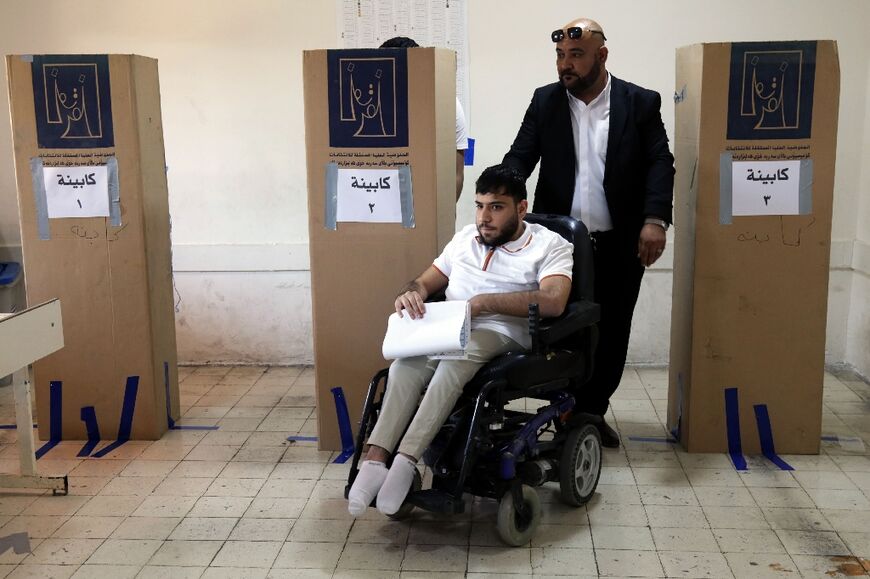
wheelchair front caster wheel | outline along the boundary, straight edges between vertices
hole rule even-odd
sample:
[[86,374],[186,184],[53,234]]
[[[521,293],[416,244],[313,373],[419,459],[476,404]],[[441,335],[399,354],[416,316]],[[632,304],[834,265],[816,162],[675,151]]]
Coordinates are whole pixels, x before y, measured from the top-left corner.
[[602,448],[600,434],[597,428],[590,423],[571,431],[563,447],[559,468],[561,499],[567,504],[573,506],[580,506],[588,502],[594,494],[600,477],[602,462]]
[[[408,502],[407,498],[397,512],[392,515],[387,515],[389,519],[397,521],[402,520],[408,517],[414,509],[414,505]],[[415,469],[414,477],[408,494],[421,490],[422,486],[422,478],[419,471]]]
[[518,512],[514,500],[513,493],[509,491],[504,494],[499,505],[497,517],[497,531],[502,540],[510,546],[521,546],[527,544],[535,532],[541,520],[542,512],[540,499],[535,489],[527,485],[522,485],[522,497],[525,504],[525,515]]

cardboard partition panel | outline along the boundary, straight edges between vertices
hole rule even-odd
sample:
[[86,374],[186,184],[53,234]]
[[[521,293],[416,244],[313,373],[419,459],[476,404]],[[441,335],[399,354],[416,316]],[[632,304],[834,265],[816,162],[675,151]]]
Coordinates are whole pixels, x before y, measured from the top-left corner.
[[179,415],[169,215],[157,64],[156,60],[134,55],[49,55],[41,56],[6,56],[27,296],[30,305],[59,297],[63,311],[65,348],[34,364],[39,435],[44,440],[75,439],[114,438],[158,439],[167,428],[168,420]]
[[676,119],[675,252],[669,388],[668,426],[689,452],[818,453],[820,444],[830,243],[839,95],[839,65],[835,41],[797,41],[705,44],[678,48],[676,72]]
[[455,229],[455,52],[431,48],[407,49],[349,50],[321,50],[304,52],[304,91],[309,202],[309,226],[319,447],[323,449],[341,449],[339,425],[332,389],[341,388],[347,402],[354,433],[360,416],[366,391],[374,373],[388,365],[380,354],[388,317],[399,289],[429,266],[450,239]]

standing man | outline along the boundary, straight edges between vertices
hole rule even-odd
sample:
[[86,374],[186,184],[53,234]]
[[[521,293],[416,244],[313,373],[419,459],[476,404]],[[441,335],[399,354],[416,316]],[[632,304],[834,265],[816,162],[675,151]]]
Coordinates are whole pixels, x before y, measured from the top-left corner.
[[[456,156],[455,160],[456,172],[456,199],[459,200],[464,183],[465,152],[468,148],[468,139],[467,126],[464,111],[458,98],[456,98]],[[379,48],[413,48],[420,47],[418,43],[409,37],[397,36],[384,41]]]
[[[595,276],[595,300],[601,304],[600,336],[590,385],[578,397],[578,409],[603,416],[623,374],[632,318],[644,270],[660,257],[666,244],[666,231],[671,221],[674,173],[672,156],[660,112],[661,95],[612,76],[606,69],[608,50],[603,29],[596,21],[580,18],[552,32],[559,81],[536,90],[514,142],[503,162],[520,170],[527,179],[540,160],[540,170],[534,200],[533,212],[571,215],[584,222],[593,237]],[[619,447],[619,436],[610,426],[602,422],[601,430],[603,446]]]

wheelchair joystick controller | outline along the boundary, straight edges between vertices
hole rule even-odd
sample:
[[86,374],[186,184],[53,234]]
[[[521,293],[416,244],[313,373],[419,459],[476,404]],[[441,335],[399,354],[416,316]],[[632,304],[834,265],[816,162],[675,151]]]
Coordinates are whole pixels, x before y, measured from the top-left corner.
[[540,322],[539,307],[538,303],[531,303],[528,307],[529,332],[531,339],[531,351],[536,354],[540,352],[539,335],[539,326]]

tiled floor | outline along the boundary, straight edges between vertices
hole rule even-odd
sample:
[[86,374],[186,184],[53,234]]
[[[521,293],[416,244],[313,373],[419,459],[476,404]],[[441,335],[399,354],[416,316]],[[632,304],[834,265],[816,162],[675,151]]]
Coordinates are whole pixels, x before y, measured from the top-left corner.
[[[629,369],[612,404],[612,416],[626,444],[607,454],[598,493],[588,506],[576,510],[559,503],[555,484],[539,489],[544,505],[544,520],[530,546],[505,548],[494,533],[495,502],[475,501],[466,515],[447,519],[416,512],[408,522],[389,522],[373,510],[362,520],[350,519],[342,495],[348,466],[331,463],[334,453],[318,451],[314,442],[287,443],[290,434],[315,435],[313,371],[301,368],[199,367],[180,370],[184,424],[219,425],[215,431],[174,430],[156,442],[129,442],[101,459],[76,459],[81,442],[63,442],[38,462],[41,473],[70,473],[71,495],[59,498],[36,492],[0,492],[0,577],[195,577],[216,578],[313,577],[432,578],[525,576],[626,577],[808,577],[867,576],[870,562],[870,386],[856,380],[826,374],[823,453],[819,456],[783,456],[797,470],[784,472],[763,459],[749,457],[750,471],[738,474],[726,455],[689,455],[663,440],[668,375],[663,369]],[[14,430],[1,430],[0,469],[18,471]],[[6,536],[27,531],[32,552],[17,554],[1,542]],[[14,422],[10,388],[0,389],[0,422]]]

